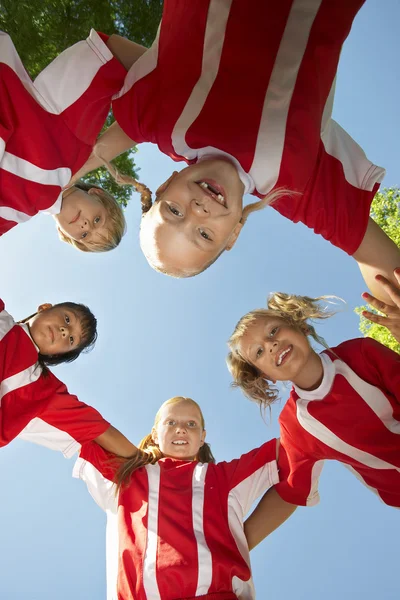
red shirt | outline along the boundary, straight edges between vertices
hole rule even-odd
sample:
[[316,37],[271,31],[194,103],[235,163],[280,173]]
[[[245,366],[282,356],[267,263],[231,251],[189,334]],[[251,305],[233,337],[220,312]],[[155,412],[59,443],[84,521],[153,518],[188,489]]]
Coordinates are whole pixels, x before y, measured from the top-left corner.
[[197,0],[166,0],[159,34],[153,45],[131,68],[118,98],[113,101],[113,112],[120,126],[135,142],[155,142],[161,151],[177,161],[195,162],[203,156],[225,156],[233,161],[247,192],[262,196],[277,188],[283,188],[296,193],[282,196],[272,207],[294,222],[300,221],[351,255],[363,240],[368,221],[370,204],[385,171],[367,160],[362,150],[331,117],[334,81],[341,49],[363,0],[282,0],[275,2],[262,0]]
[[31,81],[8,35],[0,32],[0,235],[5,233],[14,226],[29,219],[41,210],[55,214],[61,211],[62,188],[67,185],[71,177],[86,161],[109,112],[112,96],[121,88],[126,72],[123,66],[115,59],[105,43],[108,37],[92,30],[88,38],[66,50],[41,72],[34,82]]
[[96,444],[84,444],[74,470],[74,475],[84,480],[93,498],[107,514],[107,600],[175,600],[179,598],[207,597],[223,600],[236,597],[241,600],[251,600],[255,597],[250,568],[249,551],[243,529],[243,521],[253,502],[279,479],[276,464],[276,440],[272,440],[233,461],[210,464],[164,458],[155,464],[140,468],[133,473],[131,483],[116,496],[113,481],[116,468],[110,455]]
[[0,447],[5,446],[17,436],[23,439],[50,447],[61,451],[69,458],[79,449],[79,445],[97,438],[108,429],[109,425],[95,409],[79,401],[77,397],[69,393],[65,385],[50,372],[44,377],[38,364],[38,350],[29,334],[27,325],[16,324],[4,307],[4,303],[0,300]]
[[294,387],[288,401],[280,414],[281,436],[281,445],[279,457],[280,479],[277,490],[283,499],[294,504],[313,505],[319,501],[318,480],[324,461],[328,459],[342,462],[355,476],[388,505],[400,507],[400,356],[371,338],[349,340],[332,349],[321,354],[324,370],[323,381],[317,390],[307,391]]

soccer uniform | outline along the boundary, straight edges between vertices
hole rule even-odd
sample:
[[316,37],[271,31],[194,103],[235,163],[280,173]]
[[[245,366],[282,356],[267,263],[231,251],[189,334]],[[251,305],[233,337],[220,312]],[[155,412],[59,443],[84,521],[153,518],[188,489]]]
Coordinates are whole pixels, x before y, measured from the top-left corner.
[[83,479],[96,502],[107,513],[107,600],[176,600],[186,598],[217,600],[251,600],[255,597],[250,568],[249,551],[243,529],[243,520],[255,499],[278,481],[276,461],[276,440],[272,440],[233,461],[210,464],[164,458],[154,465],[147,465],[134,472],[129,486],[122,488],[116,497],[114,480],[116,466],[107,452],[94,443],[84,445],[74,469],[74,476]]
[[368,223],[370,204],[385,171],[372,164],[358,145],[331,117],[336,72],[341,49],[363,0],[252,0],[192,0],[188,3],[180,0],[165,0],[163,17],[155,43],[131,68],[119,96],[113,102],[113,112],[121,128],[135,141],[156,143],[161,151],[177,161],[195,162],[203,157],[228,157],[234,162],[246,191],[260,197],[277,188],[293,191],[273,203],[273,208],[294,222],[300,221],[349,254],[353,254],[361,243]]
[[5,310],[4,303],[0,301],[0,447],[5,446],[17,436],[23,439],[62,451],[65,456],[70,457],[78,450],[81,444],[91,441],[105,432],[110,426],[95,409],[79,401],[77,397],[68,393],[67,387],[50,372],[45,377],[37,364],[38,350],[31,338],[27,324],[16,324],[10,314]]
[[109,112],[112,96],[121,88],[127,70],[115,59],[105,43],[107,37],[92,30],[89,37],[68,49],[60,55],[32,82],[24,68],[9,36],[0,31],[0,236],[17,224],[26,221],[42,210],[56,215],[61,209],[63,187],[67,185],[71,177],[86,161]]
[[279,456],[280,482],[276,488],[281,497],[289,503],[312,506],[319,502],[318,481],[325,459],[341,461],[365,485],[389,505],[400,508],[400,356],[372,339],[367,338],[347,341],[321,355],[324,372],[322,383],[315,391],[305,391],[294,386],[289,399],[280,415],[281,443]]

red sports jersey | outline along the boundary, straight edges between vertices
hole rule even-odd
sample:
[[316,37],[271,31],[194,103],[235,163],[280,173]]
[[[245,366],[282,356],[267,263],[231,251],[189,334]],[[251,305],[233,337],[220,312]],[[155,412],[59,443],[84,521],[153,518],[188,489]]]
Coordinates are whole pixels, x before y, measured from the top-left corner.
[[231,462],[208,464],[164,458],[154,465],[149,465],[134,471],[130,485],[115,495],[115,486],[112,482],[116,468],[107,452],[94,443],[84,445],[74,470],[74,476],[84,479],[93,498],[107,514],[107,600],[175,600],[185,598],[200,598],[252,600],[255,596],[251,575],[248,546],[243,529],[243,520],[255,499],[278,481],[276,461],[276,440],[272,440]]
[[16,324],[11,316],[4,308],[4,303],[0,301],[0,446],[5,446],[17,436],[30,441],[60,450],[68,457],[73,455],[83,443],[93,440],[107,430],[110,425],[95,409],[79,401],[77,397],[68,393],[67,387],[50,372],[44,377],[38,364],[38,350],[31,338],[27,324]]
[[0,32],[0,236],[17,224],[26,221],[41,210],[55,214],[60,212],[62,199],[62,188],[67,185],[71,177],[85,162],[104,123],[110,108],[112,96],[121,88],[126,72],[123,66],[115,59],[105,43],[107,37],[92,30],[89,37],[68,49],[59,56],[32,82],[26,72],[9,36]]
[[372,164],[361,149],[331,117],[335,77],[341,49],[363,0],[216,0],[165,0],[163,17],[158,35],[153,45],[131,68],[118,98],[113,100],[113,112],[120,126],[135,142],[155,142],[161,151],[178,161],[194,162],[203,157],[226,156],[234,162],[247,192],[262,196],[278,187],[298,193],[284,196],[272,205],[280,213],[295,222],[300,221],[351,255],[356,251],[365,234],[371,201],[385,172]]
[[380,497],[386,504],[400,508],[400,356],[371,338],[348,340],[332,350],[321,353],[324,371],[322,383],[315,391],[304,391],[295,386],[280,416],[281,434],[281,445],[279,457],[280,479],[277,490],[284,500],[298,505],[314,505],[319,501],[318,481],[325,459],[340,461],[355,474],[357,478]]

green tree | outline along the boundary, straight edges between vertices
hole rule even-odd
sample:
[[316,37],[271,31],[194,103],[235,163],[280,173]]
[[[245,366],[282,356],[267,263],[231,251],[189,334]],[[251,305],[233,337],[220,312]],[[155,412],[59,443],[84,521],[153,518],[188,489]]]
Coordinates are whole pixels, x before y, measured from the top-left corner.
[[[145,46],[149,46],[155,37],[162,13],[162,0],[6,0],[0,0],[0,29],[9,33],[26,68],[33,79],[61,52],[78,41],[86,38],[91,28],[108,34],[117,33]],[[125,207],[129,199],[132,189],[128,186],[121,187],[116,184],[105,169],[100,169],[83,179],[88,182],[100,185],[109,191]],[[120,172],[136,178],[134,158],[135,149],[118,157],[114,162]],[[110,126],[113,120],[110,114],[106,126]]]
[[[376,222],[395,243],[400,247],[400,188],[385,188],[376,194],[371,206],[371,215]],[[372,310],[371,307],[362,306],[355,309],[356,313],[360,315],[360,330],[363,334],[373,338],[397,352],[400,352],[400,345],[385,327],[371,322],[364,318],[361,314],[363,310]]]

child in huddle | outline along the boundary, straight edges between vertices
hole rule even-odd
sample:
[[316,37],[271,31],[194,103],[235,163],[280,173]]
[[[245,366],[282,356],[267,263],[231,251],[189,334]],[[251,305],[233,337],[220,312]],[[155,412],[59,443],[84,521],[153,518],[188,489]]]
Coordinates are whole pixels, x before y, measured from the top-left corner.
[[[322,298],[311,298],[280,293],[269,295],[266,309],[254,310],[240,319],[229,341],[230,352],[227,361],[235,385],[241,388],[245,395],[265,408],[278,398],[278,391],[274,384],[278,381],[291,381],[293,385],[290,396],[279,417],[281,436],[279,459],[280,482],[264,498],[248,524],[252,548],[295,510],[295,505],[311,506],[319,502],[318,483],[324,460],[339,460],[366,486],[390,506],[400,507],[400,356],[375,340],[368,338],[348,340],[333,348],[329,348],[316,332],[310,320],[328,318],[333,314],[321,307]],[[310,345],[309,336],[327,348],[318,355]],[[393,307],[382,307],[393,313],[393,323],[396,319]],[[375,299],[367,295],[371,304],[379,304]],[[274,512],[279,520],[274,524]],[[263,517],[269,521],[263,525]],[[400,304],[396,314],[400,314]]]
[[[384,175],[384,170],[370,162],[355,141],[331,118],[336,74],[341,49],[363,0],[313,0],[304,4],[295,0],[255,0],[249,9],[248,0],[194,0],[189,3],[166,0],[159,34],[151,48],[132,65],[121,93],[112,101],[116,123],[99,139],[99,150],[108,159],[137,143],[152,142],[175,161],[184,161],[190,165],[172,176],[159,187],[153,207],[143,216],[140,235],[142,249],[148,261],[156,270],[178,277],[192,277],[210,266],[223,252],[233,247],[249,214],[269,204],[289,220],[303,223],[353,257],[358,263],[373,294],[378,293],[373,276],[379,272],[389,277],[400,262],[400,252],[369,216],[371,202]],[[243,196],[247,193],[255,194],[259,200],[243,208]],[[92,157],[81,173],[97,167],[96,157]]]
[[157,412],[151,433],[142,440],[131,459],[122,463],[111,460],[112,456],[95,444],[83,444],[73,475],[82,478],[97,503],[107,513],[107,598],[130,600],[141,598],[158,598],[162,600],[177,598],[211,600],[252,600],[255,596],[250,567],[249,551],[243,529],[243,519],[255,499],[279,480],[276,464],[277,440],[272,440],[232,461],[216,463],[207,443],[204,418],[199,405],[189,398],[175,397],[165,402]]
[[[109,112],[112,97],[122,86],[126,72],[107,46],[111,39],[92,30],[89,37],[61,54],[32,82],[24,68],[9,36],[0,31],[0,236],[18,224],[24,222],[39,212],[48,212],[54,216],[61,239],[84,251],[105,251],[114,248],[119,244],[125,229],[125,220],[121,207],[108,193],[96,186],[75,185],[66,189],[72,176],[86,161]],[[79,65],[79,77],[74,76]],[[113,39],[111,44],[118,44],[118,40]]]
[[81,353],[92,348],[97,336],[96,318],[85,305],[68,302],[54,305],[44,304],[38,308],[38,312],[17,324],[5,309],[4,301],[0,301],[0,447],[7,445],[17,436],[30,441],[59,449],[67,456],[71,456],[82,443],[93,440],[118,455],[130,456],[134,448],[124,436],[101,417],[98,411],[80,401],[49,371],[48,366],[74,361]]

